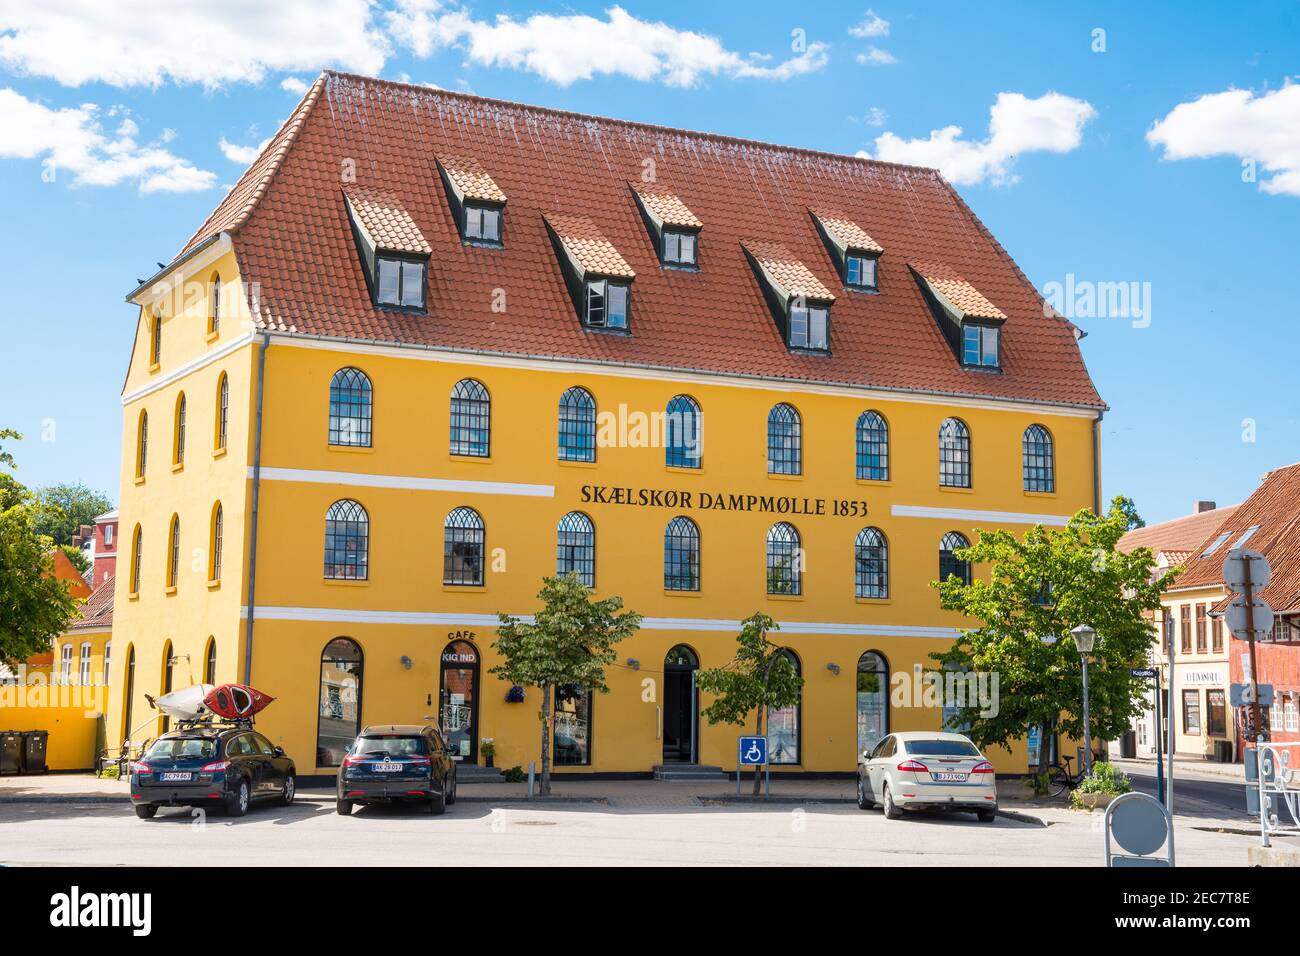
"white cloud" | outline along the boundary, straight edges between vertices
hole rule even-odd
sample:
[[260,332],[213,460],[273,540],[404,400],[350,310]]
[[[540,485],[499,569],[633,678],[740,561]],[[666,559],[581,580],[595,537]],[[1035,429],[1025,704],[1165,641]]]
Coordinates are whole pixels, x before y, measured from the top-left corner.
[[904,139],[887,131],[875,139],[876,158],[884,161],[935,167],[952,183],[962,185],[988,181],[996,185],[1010,185],[1019,179],[1012,172],[1016,157],[1031,152],[1067,153],[1079,147],[1084,126],[1098,114],[1089,102],[1052,92],[1032,100],[1019,93],[1001,92],[991,109],[988,137],[981,141],[964,140],[960,126],[950,126],[932,131],[928,138]]
[[1261,171],[1272,175],[1259,181],[1259,188],[1266,193],[1300,196],[1300,84],[1289,83],[1281,88],[1258,96],[1247,90],[1232,90],[1204,95],[1197,99],[1177,106],[1166,116],[1155,123],[1146,136],[1150,145],[1164,147],[1163,158],[1169,160],[1226,156],[1254,160]]
[[383,67],[390,45],[373,20],[372,0],[230,0],[220,5],[177,3],[172,0],[136,0],[128,13],[118,4],[94,0],[62,0],[58,3],[34,3],[30,0],[0,0],[0,64],[17,73],[51,78],[68,87],[96,81],[119,87],[158,86],[167,81],[217,86],[230,82],[261,83],[268,71],[316,71],[328,65],[377,74]]
[[877,15],[874,10],[868,9],[862,22],[848,28],[848,33],[854,37],[865,38],[883,37],[889,35],[890,23]]
[[436,0],[398,0],[396,9],[384,15],[392,37],[422,58],[445,46],[462,48],[471,63],[528,71],[560,86],[602,75],[620,75],[644,81],[659,81],[671,86],[691,87],[705,76],[783,80],[822,69],[828,61],[826,44],[814,42],[796,56],[769,66],[763,57],[728,51],[716,37],[674,28],[664,23],[640,20],[616,5],[608,9],[604,21],[593,16],[537,14],[521,21],[502,14],[493,21],[474,20],[464,8],[445,8]]
[[0,89],[0,158],[42,159],[44,177],[58,182],[68,175],[76,186],[111,186],[134,180],[142,193],[196,191],[211,188],[216,182],[215,174],[198,168],[156,144],[137,143],[138,124],[125,116],[112,133],[106,132],[101,119],[113,116],[117,110],[102,111],[95,104],[87,103],[77,107],[54,109],[26,98],[12,89]]
[[895,56],[887,51],[878,47],[872,46],[865,52],[859,53],[855,56],[855,60],[860,64],[877,66],[882,65],[889,65],[896,64],[897,60]]
[[868,111],[864,118],[864,122],[868,125],[874,127],[881,127],[887,122],[888,116],[886,111],[882,107],[873,106]]
[[250,164],[258,157],[269,142],[269,138],[254,146],[244,146],[230,143],[223,136],[219,142],[219,147],[223,155],[230,161],[246,166]]
[[282,89],[294,95],[301,96],[306,93],[310,85],[298,77],[290,76],[283,79],[280,85]]

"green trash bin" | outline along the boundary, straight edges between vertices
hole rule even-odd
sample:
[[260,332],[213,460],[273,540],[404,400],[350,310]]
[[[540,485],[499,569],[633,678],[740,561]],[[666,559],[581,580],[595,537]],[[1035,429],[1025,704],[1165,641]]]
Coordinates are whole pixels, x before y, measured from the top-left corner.
[[0,774],[16,774],[21,773],[23,764],[23,736],[20,732],[12,731],[0,731]]
[[48,740],[48,731],[41,730],[25,732],[22,736],[23,742],[23,774],[43,774],[47,772],[46,759]]

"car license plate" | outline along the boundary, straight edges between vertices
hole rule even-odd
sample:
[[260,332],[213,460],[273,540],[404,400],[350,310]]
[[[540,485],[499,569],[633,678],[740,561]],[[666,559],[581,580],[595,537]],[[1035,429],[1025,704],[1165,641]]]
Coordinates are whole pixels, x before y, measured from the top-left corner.
[[935,781],[942,782],[965,782],[969,774],[956,772],[932,772],[932,776]]
[[191,774],[187,772],[165,772],[160,774],[160,779],[165,782],[182,781],[187,782],[191,780]]
[[386,761],[374,764],[373,768],[375,772],[386,773],[393,773],[402,770],[402,764],[395,762]]

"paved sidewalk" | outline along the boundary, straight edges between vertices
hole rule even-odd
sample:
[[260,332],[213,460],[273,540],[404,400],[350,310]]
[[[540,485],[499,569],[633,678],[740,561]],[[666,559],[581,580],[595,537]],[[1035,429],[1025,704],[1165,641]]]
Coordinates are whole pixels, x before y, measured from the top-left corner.
[[[1194,779],[1235,781],[1244,783],[1244,768],[1242,764],[1217,763],[1176,757],[1174,763],[1175,783],[1180,776]],[[1110,762],[1127,773],[1137,772],[1152,775],[1156,773],[1159,766],[1154,759],[1139,759],[1117,758]]]

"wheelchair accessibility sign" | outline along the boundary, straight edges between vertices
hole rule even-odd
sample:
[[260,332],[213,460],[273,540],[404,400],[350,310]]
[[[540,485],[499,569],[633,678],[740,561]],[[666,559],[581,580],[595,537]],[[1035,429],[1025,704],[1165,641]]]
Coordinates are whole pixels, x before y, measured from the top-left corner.
[[738,740],[738,763],[742,766],[761,766],[767,764],[767,738],[762,736],[741,736]]

